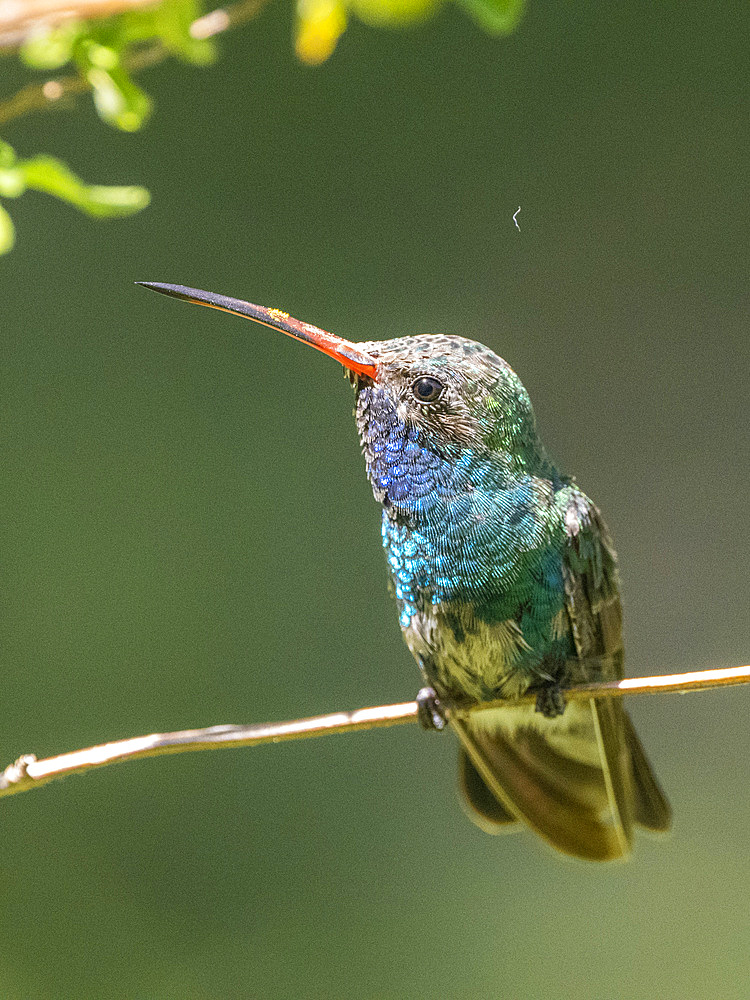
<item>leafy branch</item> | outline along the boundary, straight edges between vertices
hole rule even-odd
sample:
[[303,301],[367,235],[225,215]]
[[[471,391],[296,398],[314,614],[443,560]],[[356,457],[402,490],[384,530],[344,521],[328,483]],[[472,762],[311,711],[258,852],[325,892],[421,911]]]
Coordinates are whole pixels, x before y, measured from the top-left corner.
[[[244,747],[417,722],[417,702],[407,702],[341,712],[284,722],[243,726],[221,725],[200,729],[148,735],[104,744],[41,760],[30,754],[24,755],[0,774],[0,797],[36,788],[55,778],[59,778],[115,763],[163,755],[231,747]],[[696,692],[719,687],[750,683],[750,665],[737,667],[578,685],[566,688],[565,695],[567,701],[619,697],[623,695]],[[534,695],[510,702],[506,700],[477,704],[461,711],[459,715],[534,701]]]
[[[41,155],[28,159],[18,159],[14,150],[7,144],[0,141],[0,196],[15,199],[29,189],[45,192],[66,201],[93,217],[106,218],[124,217],[139,211],[150,202],[150,194],[145,188],[136,186],[106,186],[86,184],[61,161],[51,156]],[[9,214],[0,204],[0,255],[12,248],[15,238],[14,226]]]
[[[0,104],[0,127],[32,111],[72,107],[76,97],[90,90],[100,119],[121,131],[134,132],[143,126],[152,112],[152,100],[133,80],[133,74],[174,55],[193,64],[205,65],[216,57],[210,37],[256,16],[266,0],[244,0],[231,8],[200,17],[197,0],[166,0],[142,10],[144,0],[37,0],[21,5],[0,1],[0,46],[13,47],[29,69],[48,71],[72,64],[78,72],[26,86]],[[144,187],[91,185],[81,180],[66,164],[54,157],[43,155],[22,159],[8,143],[0,142],[0,198],[16,198],[31,189],[50,194],[97,218],[113,218],[134,214],[147,206],[151,197]],[[0,203],[0,254],[8,252],[16,242],[13,222],[7,210]],[[82,13],[107,16],[82,21]]]
[[[60,23],[46,22],[29,29],[28,36],[14,48],[28,69],[46,72],[72,65],[76,73],[27,85],[10,98],[0,103],[0,127],[30,112],[74,107],[74,98],[86,92],[92,93],[96,110],[104,122],[123,131],[136,131],[146,123],[153,109],[152,99],[134,83],[132,76],[173,56],[194,65],[208,65],[215,61],[216,54],[213,38],[256,17],[269,0],[244,0],[226,8],[201,15],[196,0],[163,0],[155,7],[151,1],[148,10],[132,9],[104,19],[82,20],[74,17]],[[98,0],[99,7],[108,12],[114,3]],[[90,12],[98,6],[92,1],[83,7]],[[128,5],[140,8],[144,0]],[[120,6],[127,7],[125,0],[120,0]]]
[[[205,13],[200,0],[25,0],[0,0],[0,53],[17,54],[28,69],[45,73],[71,66],[74,72],[27,85],[0,103],[0,128],[35,111],[75,107],[76,98],[90,92],[100,120],[121,131],[134,132],[143,127],[153,112],[153,100],[133,79],[138,73],[171,57],[196,66],[210,65],[217,57],[213,38],[256,17],[269,0],[245,0]],[[61,161],[45,155],[22,160],[6,142],[0,146],[0,198],[14,198],[31,188],[49,193],[96,217],[119,217],[137,212],[149,204],[150,194],[142,187],[86,185]],[[330,58],[352,14],[371,24],[386,27],[414,24],[434,15],[447,0],[295,0],[295,51],[301,61],[314,66]],[[514,30],[523,12],[526,0],[455,0],[485,32],[500,36]],[[0,255],[10,250],[16,238],[10,213],[0,203]]]

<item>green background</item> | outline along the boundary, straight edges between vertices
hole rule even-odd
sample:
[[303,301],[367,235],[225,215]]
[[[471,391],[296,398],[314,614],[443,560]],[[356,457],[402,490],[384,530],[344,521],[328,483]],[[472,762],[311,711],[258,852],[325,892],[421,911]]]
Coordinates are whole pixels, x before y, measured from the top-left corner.
[[[2,366],[0,641],[2,645],[1,765],[23,752],[48,754],[155,730],[278,719],[413,698],[420,678],[400,636],[379,542],[379,514],[365,479],[351,416],[352,392],[332,361],[261,327],[158,298],[133,286],[134,279],[188,283],[274,306],[358,341],[421,332],[456,332],[487,342],[514,365],[530,391],[548,448],[601,506],[617,541],[623,578],[630,675],[745,664],[749,654],[747,175],[747,4],[534,2],[514,36],[493,41],[451,7],[425,26],[397,33],[352,25],[329,64],[311,70],[294,62],[286,3],[222,40],[222,60],[207,71],[167,63],[142,77],[159,106],[151,126],[132,137],[106,129],[85,100],[77,113],[27,117],[5,131],[21,156],[44,148],[99,183],[147,183],[152,207],[129,220],[99,224],[34,193],[12,204],[18,247],[0,263]],[[145,761],[76,778],[0,803],[0,994],[2,1000],[284,998],[746,998],[750,989],[750,825],[748,691],[634,700],[630,708],[676,811],[673,835],[640,839],[628,865],[595,866],[558,856],[530,834],[491,839],[466,822],[456,801],[454,739],[403,728],[270,747]],[[23,75],[5,60],[3,90],[9,93]]]

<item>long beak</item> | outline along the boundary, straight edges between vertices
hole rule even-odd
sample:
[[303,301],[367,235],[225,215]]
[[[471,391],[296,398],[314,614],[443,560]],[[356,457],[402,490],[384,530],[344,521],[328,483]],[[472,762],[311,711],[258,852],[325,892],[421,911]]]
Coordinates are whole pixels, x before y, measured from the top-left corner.
[[284,333],[323,352],[338,361],[346,368],[360,375],[375,379],[377,375],[377,364],[375,359],[361,350],[354,344],[311,325],[299,321],[280,310],[267,308],[229,297],[176,284],[135,282],[142,286],[169,296],[192,303],[206,306],[247,318]]

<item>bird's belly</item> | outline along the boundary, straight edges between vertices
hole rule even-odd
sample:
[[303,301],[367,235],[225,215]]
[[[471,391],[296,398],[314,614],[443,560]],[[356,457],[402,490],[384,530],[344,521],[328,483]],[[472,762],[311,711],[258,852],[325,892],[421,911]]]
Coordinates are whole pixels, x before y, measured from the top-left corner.
[[491,623],[472,618],[461,624],[454,614],[448,615],[436,611],[428,615],[415,615],[404,630],[406,642],[416,659],[422,664],[442,695],[461,700],[481,701],[499,697],[518,697],[526,691],[536,676],[532,666],[540,660],[525,640],[517,623],[513,620]]
[[[428,615],[414,616],[404,634],[411,652],[423,664],[438,693],[455,702],[518,698],[540,681],[539,665],[541,657],[525,640],[515,619],[493,624],[465,617],[466,627],[457,629],[438,612]],[[599,735],[589,701],[572,701],[563,713],[551,719],[536,711],[533,703],[510,705],[471,713],[471,729],[495,732],[500,729],[512,740],[520,730],[538,732],[559,754],[584,764],[600,767]]]

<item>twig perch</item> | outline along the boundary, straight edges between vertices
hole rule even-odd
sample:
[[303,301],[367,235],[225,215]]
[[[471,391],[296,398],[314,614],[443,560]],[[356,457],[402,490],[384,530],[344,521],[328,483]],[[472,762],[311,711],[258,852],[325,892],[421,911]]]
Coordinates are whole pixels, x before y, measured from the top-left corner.
[[[108,743],[41,760],[32,755],[22,756],[0,775],[0,797],[35,788],[53,779],[118,762],[162,755],[227,747],[251,746],[282,741],[412,723],[417,719],[417,702],[406,702],[283,722],[244,726],[222,725],[201,729],[155,734]],[[627,694],[686,693],[724,686],[750,683],[750,665],[737,667],[574,686],[566,690],[566,700],[618,697]],[[519,701],[500,701],[478,704],[466,710],[471,712],[534,700],[530,697]]]

